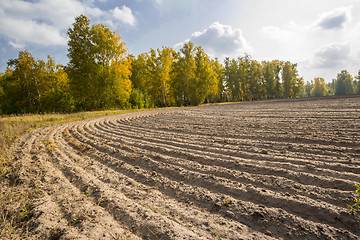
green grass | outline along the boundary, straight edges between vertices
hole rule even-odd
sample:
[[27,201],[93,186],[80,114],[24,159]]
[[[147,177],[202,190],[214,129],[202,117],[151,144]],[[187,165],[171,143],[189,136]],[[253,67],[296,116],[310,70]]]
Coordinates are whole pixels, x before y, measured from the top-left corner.
[[360,187],[359,185],[355,183],[356,190],[355,191],[357,194],[358,195],[357,198],[354,198],[354,202],[356,202],[352,205],[348,205],[349,211],[350,209],[350,214],[354,215],[358,213],[360,206]]

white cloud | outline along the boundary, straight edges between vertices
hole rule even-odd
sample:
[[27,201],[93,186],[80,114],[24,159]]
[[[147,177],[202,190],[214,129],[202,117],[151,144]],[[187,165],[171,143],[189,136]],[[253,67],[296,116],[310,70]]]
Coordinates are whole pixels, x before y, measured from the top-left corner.
[[105,11],[93,6],[93,1],[67,0],[39,0],[35,2],[30,2],[23,0],[0,0],[0,35],[7,37],[9,45],[15,48],[21,48],[25,47],[26,43],[33,43],[46,46],[65,46],[67,41],[66,31],[74,21],[75,17],[81,14],[85,14],[92,20],[104,22],[114,23],[119,22],[131,25],[134,25],[135,19],[130,8],[123,6],[121,9],[116,7],[115,9],[109,11]]
[[3,11],[0,12],[0,35],[3,35],[9,38],[9,44],[15,48],[20,48],[25,46],[25,43],[34,43],[49,46],[62,45],[66,45],[65,30],[68,26],[69,27],[75,16],[86,10],[86,7],[82,4],[76,1],[70,0],[55,0],[51,1],[41,0],[37,2],[27,2],[20,0],[7,1],[5,0],[0,0]]
[[338,68],[344,66],[349,61],[351,57],[350,52],[351,54],[350,48],[351,50],[349,43],[334,43],[329,45],[322,47],[314,53],[312,64],[313,67],[318,68],[328,69],[337,67]]
[[346,7],[336,8],[330,11],[322,13],[318,19],[313,25],[315,27],[319,27],[326,30],[339,29],[343,28],[346,22],[348,22],[350,19],[352,6],[348,6],[350,7]]
[[9,44],[14,48],[21,49],[25,47],[25,44],[22,42],[20,42],[12,41],[10,39]]
[[241,29],[234,29],[228,25],[224,25],[218,22],[214,22],[214,23],[204,30],[200,32],[196,32],[191,35],[191,38],[181,43],[175,45],[176,48],[180,46],[185,42],[189,41],[193,42],[197,45],[201,45],[212,57],[217,57],[221,58],[226,57],[235,57],[243,53],[252,51],[252,49],[244,37],[242,33]]
[[130,25],[133,26],[135,25],[135,18],[133,14],[132,15],[132,10],[124,5],[123,5],[121,9],[117,7],[109,11],[111,12],[113,17],[116,19],[120,20],[122,22]]
[[[3,23],[0,27],[0,32],[6,32],[8,37],[15,40],[15,42],[28,42],[40,44],[47,46],[54,45],[66,45],[66,40],[57,29],[51,26],[44,24],[38,24],[34,22],[30,21],[16,20],[12,19],[8,19],[7,21]],[[14,47],[19,47],[19,45],[14,43],[14,41],[10,40],[11,45]],[[12,28],[17,25],[16,29]]]
[[295,34],[294,32],[288,30],[282,29],[278,27],[274,26],[266,26],[262,28],[262,32],[264,33],[272,39],[275,40],[282,42],[288,42],[292,40],[294,38]]
[[315,18],[298,19],[294,21],[283,22],[281,26],[270,26],[262,27],[260,33],[260,38],[265,44],[253,41],[256,48],[256,54],[263,55],[260,57],[268,59],[274,58],[285,59],[298,63],[301,70],[300,74],[309,80],[319,76],[324,77],[328,81],[344,68],[352,71],[359,68],[359,58],[357,54],[360,52],[360,17],[352,14],[351,10],[355,7],[350,6],[346,7],[338,7],[326,12],[317,12],[321,14],[316,16],[316,12],[311,15]]

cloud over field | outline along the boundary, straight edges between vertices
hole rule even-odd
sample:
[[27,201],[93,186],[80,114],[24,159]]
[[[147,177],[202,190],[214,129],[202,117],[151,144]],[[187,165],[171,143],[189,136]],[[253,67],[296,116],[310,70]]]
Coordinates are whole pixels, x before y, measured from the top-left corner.
[[326,12],[323,13],[315,23],[314,26],[319,27],[326,30],[340,29],[343,28],[345,23],[350,20],[351,12],[352,7],[350,6],[348,7],[336,8],[330,11]]
[[207,28],[200,32],[194,32],[189,39],[181,43],[176,44],[176,47],[180,47],[184,44],[182,43],[190,41],[193,42],[197,45],[203,46],[206,51],[211,55],[223,57],[228,56],[237,56],[242,53],[247,52],[251,52],[252,49],[246,40],[242,33],[241,29],[233,29],[231,26],[222,24],[218,22],[215,22]]
[[319,68],[324,68],[326,69],[344,65],[346,62],[350,57],[350,48],[349,44],[345,43],[335,43],[323,47],[316,51],[314,55],[314,59],[313,66]]

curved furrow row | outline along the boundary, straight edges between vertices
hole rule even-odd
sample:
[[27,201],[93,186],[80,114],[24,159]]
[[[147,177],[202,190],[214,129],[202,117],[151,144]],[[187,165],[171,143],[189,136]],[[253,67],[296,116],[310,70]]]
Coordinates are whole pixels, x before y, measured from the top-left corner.
[[[235,187],[231,187],[228,189],[224,186],[229,186],[229,185],[231,186],[232,184],[228,182],[226,183],[224,183],[223,189],[224,187],[225,191],[230,191],[230,189],[235,189],[235,193],[237,191],[239,194],[241,191]],[[134,150],[137,153],[139,153],[139,149],[140,151],[142,150],[138,148],[138,149]],[[270,191],[270,194],[268,195],[275,195],[276,197],[276,194]],[[150,153],[146,153],[145,151],[145,155],[149,156]],[[287,203],[286,205],[290,205],[290,206],[292,205]],[[262,199],[262,197],[258,197],[261,199]],[[217,179],[214,180],[217,181]],[[280,200],[281,202],[283,201],[281,200]],[[159,150],[158,152],[160,152]],[[167,163],[169,163],[168,161]],[[274,200],[273,202],[275,202]]]
[[[155,172],[162,175],[175,182],[179,181],[188,183],[191,186],[196,187],[207,188],[211,187],[211,190],[216,192],[218,194],[224,194],[229,193],[237,199],[239,198],[246,201],[254,201],[259,204],[265,204],[269,205],[269,202],[279,207],[284,208],[291,213],[297,213],[296,206],[301,202],[296,202],[294,199],[278,198],[275,193],[267,194],[255,188],[249,187],[249,189],[241,188],[241,185],[238,187],[229,180],[216,177],[208,179],[206,175],[202,175],[197,172],[192,172],[162,163],[145,157],[135,161],[130,160],[128,154],[122,152],[124,151],[118,151],[116,159],[119,161],[124,159],[128,159],[126,162],[134,167],[138,167],[144,171],[151,171],[155,170]],[[341,221],[340,225],[344,224],[343,227],[348,229],[352,228],[352,222],[335,213],[330,210],[330,206],[318,209],[314,208],[311,209],[311,204],[300,204],[301,208],[308,208],[310,213],[314,211],[318,213],[315,219],[311,216],[307,216],[303,213],[303,217],[307,217],[313,220],[327,221],[331,225],[338,225]],[[89,143],[91,147],[103,152],[104,154],[116,151],[116,149],[111,149],[107,144],[105,148],[95,140],[97,136],[93,135],[90,135],[87,140],[93,139],[93,141]],[[261,199],[268,199],[272,201],[264,201]],[[282,204],[285,200],[286,204]],[[85,138],[87,136],[81,136]],[[348,224],[351,226],[345,226]]]
[[[292,138],[280,138],[276,136],[268,138],[263,137],[260,139],[253,136],[247,136],[241,135],[241,137],[233,135],[226,135],[226,137],[218,137],[216,133],[212,134],[208,132],[202,134],[191,131],[186,132],[176,129],[156,128],[153,130],[155,126],[154,125],[150,131],[156,132],[161,130],[161,134],[173,136],[180,133],[184,140],[201,139],[211,139],[211,141],[206,144],[219,145],[225,148],[236,149],[239,155],[242,151],[244,157],[248,157],[251,154],[257,154],[261,153],[261,149],[271,153],[276,153],[287,152],[287,154],[300,152],[302,154],[297,154],[296,157],[301,159],[321,161],[325,163],[331,162],[333,164],[340,163],[342,167],[346,169],[347,165],[358,166],[356,163],[349,162],[348,156],[352,155],[355,157],[359,157],[360,149],[357,151],[347,143],[347,147],[343,146],[334,146],[334,141],[332,140],[324,142],[315,141],[311,142],[304,139]],[[113,123],[115,130],[118,125],[130,128],[135,128],[141,131],[149,131],[149,128],[143,126],[149,124],[135,124],[131,122],[119,120]],[[265,133],[270,136],[275,135],[272,133]],[[312,144],[310,149],[308,148],[308,144]],[[337,159],[328,160],[329,157]]]
[[[170,134],[160,131],[151,130],[144,128],[140,128],[122,124],[113,125],[108,121],[102,123],[100,121],[98,125],[105,130],[109,129],[114,134],[127,134],[140,139],[151,139],[152,142],[159,143],[165,143],[169,145],[181,148],[185,147],[188,149],[201,150],[213,153],[220,153],[226,155],[252,159],[263,163],[278,164],[283,164],[289,167],[296,168],[301,171],[304,166],[307,168],[316,168],[317,172],[331,170],[335,172],[323,172],[327,175],[333,175],[339,177],[339,173],[346,176],[349,172],[349,179],[353,179],[356,175],[360,173],[360,166],[356,165],[351,166],[341,163],[336,163],[327,161],[325,162],[312,159],[305,159],[301,156],[286,157],[282,156],[270,155],[270,150],[274,143],[273,142],[263,143],[263,145],[258,146],[257,142],[261,142],[259,140],[250,142],[248,146],[252,146],[256,145],[256,151],[252,151],[248,147],[247,151],[241,151],[239,147],[240,146],[244,147],[242,142],[230,143],[231,139],[210,138],[212,139],[201,137],[188,138],[183,135],[175,137],[174,133]],[[324,156],[316,156],[320,159],[324,159]],[[297,150],[291,147],[292,151],[296,151]],[[222,144],[215,144],[218,142],[222,142]],[[204,145],[206,142],[206,148]]]
[[[315,144],[319,143],[319,139],[313,139],[313,134],[320,134],[317,138],[327,134],[327,127],[319,131],[319,127],[323,125],[329,125],[328,120],[322,124],[318,123],[309,129],[309,120],[305,121],[307,125],[301,126],[304,124],[291,124],[287,130],[286,121],[281,126],[281,131],[279,132],[278,121],[275,125],[268,122],[264,123],[257,121],[249,121],[245,123],[241,123],[235,119],[227,122],[222,119],[220,126],[216,120],[212,121],[208,121],[206,126],[211,126],[211,130],[221,129],[222,126],[226,126],[227,131],[228,129],[227,135],[232,135],[235,137],[239,137],[239,131],[242,133],[241,138],[245,131],[247,136],[256,137],[266,129],[265,133],[269,133],[268,130],[272,128],[277,131],[275,135],[262,134],[262,138],[271,140],[274,138],[278,141],[285,142],[298,142],[299,140]],[[338,146],[340,147],[344,145],[354,146],[355,143],[340,140],[342,135],[348,136],[348,134],[344,135],[341,127],[339,130],[334,131],[330,128],[330,137],[332,133],[332,138],[324,138],[322,137],[320,142],[326,145]],[[207,128],[199,124],[194,124],[194,119],[196,122],[196,117],[184,115],[183,119],[189,118],[186,121],[182,120],[182,128],[189,133],[197,133],[210,134],[201,130],[207,130]],[[155,128],[160,128],[165,127],[172,122],[167,119],[157,119],[158,120],[154,125]],[[138,126],[147,126],[147,123],[152,123],[153,117],[140,122]],[[355,129],[347,128],[345,133],[358,133]],[[352,120],[343,124],[349,125],[353,123],[351,122],[356,120],[355,116]],[[353,140],[358,143],[357,138],[354,135]],[[177,121],[176,115],[172,120]],[[211,135],[217,135],[214,131]],[[160,125],[156,123],[161,123],[161,127]],[[136,122],[132,123],[136,125]],[[293,135],[293,137],[289,136]]]
[[[254,173],[234,170],[231,163],[217,164],[207,158],[203,158],[202,161],[198,161],[202,156],[194,158],[189,156],[187,153],[184,158],[178,158],[179,154],[175,153],[173,149],[161,148],[155,149],[149,146],[151,143],[147,142],[141,143],[141,140],[137,139],[134,143],[134,147],[138,146],[140,148],[149,150],[149,154],[153,157],[162,157],[157,153],[161,153],[171,157],[171,159],[178,159],[174,163],[188,169],[191,166],[193,170],[197,170],[203,173],[216,175],[228,178],[245,183],[251,183],[271,190],[278,189],[282,192],[289,193],[287,192],[304,194],[308,197],[321,199],[330,203],[336,198],[336,203],[342,195],[344,202],[349,200],[349,192],[332,189],[319,189],[315,188],[311,185],[302,185],[292,180],[270,175],[261,175]],[[131,146],[132,142],[124,142],[124,135],[121,135],[123,143],[121,144],[107,143],[112,146],[120,148],[123,144]],[[277,185],[277,178],[281,178],[281,185]],[[107,139],[109,135],[104,134],[101,139]],[[346,207],[346,203],[340,203],[342,207]],[[252,180],[249,179],[249,175],[253,175]],[[99,130],[94,131],[99,135]],[[166,161],[166,156],[162,161]],[[287,185],[289,189],[285,189]],[[330,194],[323,194],[326,192]]]
[[[203,116],[200,111],[201,121],[199,121],[198,115],[180,114],[171,118],[167,118],[163,116],[163,118],[153,117],[144,118],[137,121],[132,121],[131,124],[142,126],[151,126],[155,128],[169,128],[172,121],[176,121],[183,130],[190,130],[189,133],[202,133],[216,135],[214,132],[205,132],[209,129],[216,130],[228,130],[222,134],[230,135],[234,135],[234,137],[244,137],[241,135],[256,137],[264,130],[267,134],[272,129],[272,133],[277,133],[273,136],[264,134],[262,137],[266,139],[274,137],[280,140],[288,142],[292,140],[299,141],[305,141],[310,144],[313,143],[318,143],[320,139],[309,138],[315,133],[318,133],[320,128],[324,125],[324,129],[321,129],[321,134],[335,133],[336,139],[322,138],[320,142],[326,145],[334,145],[343,144],[353,146],[353,143],[348,141],[340,142],[342,136],[348,137],[348,135],[343,133],[357,133],[356,129],[348,128],[345,129],[338,125],[334,131],[335,126],[328,127],[329,123],[327,120],[322,123],[314,123],[314,125],[309,125],[309,118],[303,123],[289,123],[286,121],[280,124],[278,119],[276,121],[272,122],[267,119],[260,121],[258,119],[254,119],[244,121],[243,119],[223,119],[219,120],[215,113],[215,117],[207,118]],[[356,121],[356,117],[352,117],[354,118],[343,123],[347,125],[352,125]],[[298,133],[301,137],[301,139],[294,138]],[[240,135],[237,133],[248,133]],[[157,121],[153,123],[154,120],[158,120]],[[353,139],[358,142],[356,138]],[[280,116],[277,118],[283,118]],[[295,136],[291,138],[290,136]]]
[[[94,204],[99,204],[109,212],[117,222],[124,224],[130,224],[132,231],[141,237],[146,238],[154,238],[156,235],[174,239],[179,238],[192,239],[196,238],[201,239],[198,235],[182,227],[176,222],[160,214],[154,212],[144,206],[140,203],[133,201],[125,196],[122,192],[110,186],[96,177],[93,172],[88,171],[86,167],[79,164],[82,157],[73,152],[60,138],[56,138],[59,145],[59,150],[52,153],[54,155],[53,160],[57,166],[69,180],[72,184],[82,191],[90,200],[93,198]],[[170,228],[169,226],[174,226]]]
[[[354,238],[354,234],[335,229],[329,226],[318,224],[317,228],[327,230],[319,235],[314,229],[307,229],[305,234],[302,230],[300,226],[311,226],[315,224],[292,215],[287,214],[285,211],[269,208],[265,209],[263,204],[258,206],[251,203],[236,200],[226,195],[215,194],[203,188],[185,184],[178,181],[170,181],[154,171],[150,172],[141,168],[125,163],[118,159],[112,159],[105,153],[100,152],[97,159],[115,170],[123,173],[146,185],[153,186],[172,197],[189,204],[194,204],[199,207],[204,208],[213,213],[220,214],[227,218],[233,219],[245,224],[249,225],[255,229],[266,233],[280,237],[289,236],[296,238],[317,239],[318,236],[325,236],[336,235],[340,236],[344,234],[350,238]],[[231,201],[231,206],[225,209],[221,208],[223,201]],[[268,229],[273,229],[281,223],[287,226],[283,229],[275,229],[273,232]],[[276,214],[276,218],[272,217]]]
[[[86,154],[83,143],[74,138],[68,132],[64,134],[63,146],[68,143],[67,150],[62,149],[65,154],[71,155],[71,159],[76,159],[76,162],[86,170],[91,172],[91,174],[103,183],[96,186],[96,192],[105,192],[99,189],[105,185],[112,189],[112,191],[119,191],[128,198],[125,202],[131,202],[132,208],[137,208],[141,205],[145,210],[154,212],[157,218],[163,218],[174,221],[166,225],[166,230],[174,231],[181,226],[185,229],[190,229],[193,234],[189,239],[195,238],[200,239],[203,235],[206,239],[211,238],[218,234],[227,239],[236,239],[260,236],[263,235],[233,220],[226,219],[216,215],[209,213],[185,203],[180,202],[170,198],[155,187],[151,187],[137,182],[137,178],[132,178],[128,171],[132,170],[136,172],[137,167],[133,168],[131,166],[125,167],[125,163],[121,165],[125,168],[120,171],[115,171],[113,165],[103,160],[102,157],[107,158],[106,154],[97,151],[91,150]],[[157,230],[157,235],[170,238],[188,238],[184,234],[176,236],[173,232],[171,236],[162,229],[156,229],[156,225],[146,226],[145,227]],[[138,229],[144,228],[144,222],[140,224],[134,221],[130,221],[133,227],[134,233]],[[74,157],[71,148],[77,149],[82,156]],[[101,197],[106,199],[106,206],[109,206],[108,202],[114,198],[101,194]],[[140,214],[140,217],[144,215],[144,211],[132,211]],[[114,204],[110,208],[105,207],[110,213],[114,207]],[[154,219],[158,224],[160,219]],[[154,218],[152,215],[147,217]],[[148,192],[152,192],[151,196]],[[123,215],[127,215],[124,211]],[[178,215],[178,218],[173,217]]]
[[[293,179],[305,185],[311,185],[315,184],[324,188],[331,188],[347,190],[353,188],[353,181],[332,178],[325,176],[318,176],[314,174],[298,171],[298,172],[287,169],[276,168],[271,166],[267,166],[257,165],[258,163],[248,159],[234,157],[221,154],[211,154],[206,151],[193,151],[188,148],[186,153],[179,147],[173,147],[165,144],[161,144],[155,140],[158,144],[153,144],[152,141],[145,141],[138,137],[134,137],[129,134],[123,133],[121,136],[122,141],[127,138],[136,145],[143,142],[144,148],[154,152],[159,152],[174,157],[180,157],[190,159],[205,165],[213,165],[230,169],[252,173],[256,173],[266,175],[270,175],[281,176],[286,178]],[[100,128],[97,128],[89,134],[99,135],[97,136],[101,138],[110,140],[110,135],[114,134],[109,131],[102,133]],[[83,129],[90,131],[89,127]],[[120,147],[119,143],[116,147]],[[307,178],[300,178],[304,176]]]
[[[194,157],[188,154],[181,158],[178,156],[182,154],[174,153],[173,149],[149,147],[150,143],[147,141],[143,142],[137,139],[136,142],[127,140],[121,134],[121,144],[115,138],[106,144],[116,149],[123,149],[125,150],[131,148],[130,155],[135,152],[139,154],[148,156],[154,159],[158,159],[165,163],[175,165],[190,171],[198,171],[199,173],[211,175],[232,180],[233,181],[246,184],[250,184],[273,191],[279,192],[285,195],[293,194],[298,195],[298,194],[303,195],[307,198],[316,199],[343,207],[347,206],[346,204],[349,200],[349,192],[335,189],[320,189],[310,185],[303,185],[293,180],[282,177],[270,175],[258,174],[251,171],[247,172],[235,170],[231,167],[231,163],[226,163],[222,164],[214,163],[212,159],[206,158],[199,156]],[[111,139],[109,134],[99,135],[103,142],[106,139]],[[100,134],[101,130],[98,128],[95,132],[91,132],[90,134]],[[343,199],[343,202],[339,202],[339,199]],[[225,166],[230,165],[230,167]]]
[[[48,239],[59,236],[70,239],[82,239],[86,238],[90,239],[111,238],[116,237],[120,239],[126,239],[126,236],[137,238],[119,225],[108,224],[111,220],[110,216],[85,198],[78,189],[71,184],[64,176],[60,170],[52,163],[51,156],[56,143],[50,136],[59,130],[58,129],[50,130],[47,128],[33,131],[20,147],[22,152],[23,157],[22,162],[29,163],[25,172],[32,174],[31,180],[35,189],[41,193],[39,198],[32,204],[37,207],[32,208],[33,215],[37,217],[36,232],[37,238]],[[32,173],[33,170],[37,170],[37,174]],[[30,158],[30,161],[25,161],[25,158]]]

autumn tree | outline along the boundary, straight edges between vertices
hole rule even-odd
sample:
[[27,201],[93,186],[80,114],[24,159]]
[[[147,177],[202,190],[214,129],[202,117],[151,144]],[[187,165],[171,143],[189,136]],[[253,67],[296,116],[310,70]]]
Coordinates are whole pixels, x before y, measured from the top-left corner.
[[358,76],[356,76],[353,82],[354,88],[354,93],[356,94],[360,94],[360,69],[358,72]]
[[213,98],[216,96],[218,89],[218,81],[217,76],[212,67],[211,62],[207,54],[206,54],[201,46],[197,46],[194,58],[195,66],[194,73],[194,77],[189,83],[189,99],[191,105],[198,105],[203,103],[208,95]]
[[40,112],[42,109],[42,102],[41,93],[43,88],[42,84],[39,80],[39,76],[41,76],[41,68],[43,63],[35,60],[31,54],[27,51],[20,51],[17,59],[10,59],[8,62],[8,67],[6,71],[7,77],[3,83],[3,87],[6,93],[4,102],[5,112],[11,113],[12,112],[20,112],[24,113],[29,112]]
[[132,85],[131,90],[131,94],[129,100],[129,102],[133,108],[147,108],[153,106],[153,102],[151,98],[148,94],[148,88],[147,84],[149,76],[149,71],[147,63],[148,59],[148,53],[141,53],[136,58],[132,56],[131,65],[131,71],[132,73],[130,78]]
[[175,51],[172,49],[167,47],[163,47],[161,50],[157,48],[158,56],[158,67],[159,69],[158,74],[158,78],[160,83],[161,95],[161,102],[162,106],[171,106],[173,102],[173,100],[171,94],[170,95],[171,89],[171,73],[173,61],[175,55]]
[[314,85],[313,81],[307,81],[305,85],[304,86],[304,97],[310,97],[311,95],[311,90],[312,90]]
[[294,80],[293,72],[294,66],[289,62],[285,62],[282,71],[282,77],[284,93],[284,98],[287,98],[291,96],[292,94],[292,89],[291,87]]
[[173,59],[175,55],[175,51],[173,49],[166,47],[161,48],[156,51],[152,48],[147,55],[146,65],[145,66],[147,70],[147,75],[145,78],[147,88],[147,92],[155,103],[158,107],[172,106],[173,100],[171,93],[171,74]]
[[281,86],[279,74],[281,70],[281,65],[279,61],[273,60],[275,61],[268,62],[264,61],[262,64],[263,73],[264,85],[265,90],[267,98],[268,99],[278,98],[280,96],[281,90],[280,88]]
[[238,64],[236,60],[235,59],[225,58],[224,63],[224,71],[223,78],[224,82],[225,90],[227,93],[228,99],[233,102],[236,101],[240,101],[241,97],[240,82],[240,78],[238,74],[239,73]]
[[258,61],[254,60],[250,61],[249,75],[248,80],[249,78],[249,90],[251,97],[252,100],[262,99],[263,98],[265,94],[264,81],[262,70],[262,66]]
[[180,52],[176,54],[176,57],[172,73],[172,78],[171,85],[173,92],[174,99],[177,105],[190,105],[190,82],[194,81],[195,75],[195,67],[196,69],[194,57],[195,53],[195,48],[194,43],[190,42],[185,44],[180,50]]
[[215,101],[221,102],[225,102],[226,100],[226,94],[225,85],[223,77],[223,73],[224,69],[220,62],[219,62],[217,58],[215,60],[211,60],[211,62],[212,68],[218,83],[217,89],[217,93],[214,95],[215,92],[214,91],[216,88],[214,88],[213,87],[213,92],[210,91],[207,97],[208,101],[211,102],[217,102]]
[[237,76],[239,80],[239,88],[240,100],[243,101],[252,100],[252,98],[250,88],[251,77],[250,74],[251,62],[251,58],[250,56],[246,54],[245,56],[241,57],[238,58],[238,69]]
[[33,56],[27,51],[20,51],[17,59],[10,59],[8,62],[8,67],[2,78],[1,83],[3,91],[3,100],[2,104],[3,112],[8,113],[19,113],[60,111],[64,111],[68,112],[73,110],[72,99],[68,92],[68,79],[66,74],[60,65],[56,65],[53,59],[49,55],[47,63],[42,60],[35,60]]
[[315,77],[313,86],[310,92],[310,95],[313,96],[324,96],[326,95],[328,91],[327,87],[323,78],[316,78]]
[[283,64],[282,72],[283,90],[283,96],[284,98],[295,97],[301,94],[301,92],[303,88],[303,79],[298,77],[297,66],[297,64],[292,64],[292,63],[288,61]]
[[130,69],[131,60],[127,55],[127,50],[118,33],[112,32],[109,28],[102,24],[95,24],[90,27],[90,21],[85,15],[81,15],[76,18],[71,28],[67,32],[69,37],[68,46],[68,52],[69,62],[67,69],[70,79],[70,89],[76,101],[78,108],[85,109],[96,109],[120,106],[124,106],[129,98],[131,92]]
[[147,63],[147,55],[146,53],[142,53],[137,56],[137,58],[131,55],[132,60],[131,61],[131,71],[132,73],[130,78],[132,83],[132,87],[137,89],[143,92],[145,92],[146,86],[145,81],[148,74],[146,65]]

